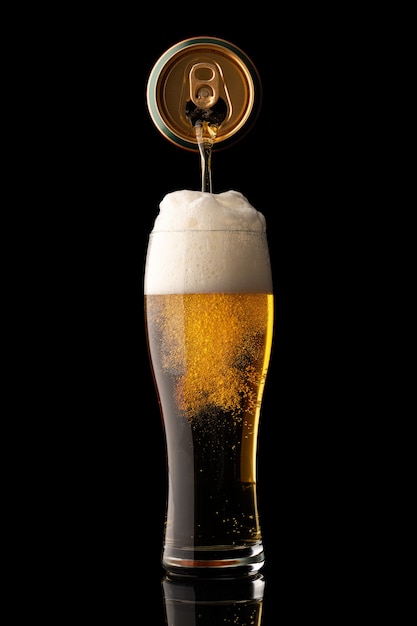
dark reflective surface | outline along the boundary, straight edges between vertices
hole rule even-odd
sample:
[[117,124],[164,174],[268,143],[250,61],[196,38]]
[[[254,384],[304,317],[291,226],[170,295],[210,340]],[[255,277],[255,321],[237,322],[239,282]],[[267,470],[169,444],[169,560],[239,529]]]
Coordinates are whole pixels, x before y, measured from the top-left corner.
[[170,575],[166,575],[162,580],[162,594],[165,614],[166,626],[214,626],[230,624],[236,626],[261,626],[263,622],[262,618],[265,587],[265,578],[259,574],[257,576],[240,579],[197,579],[181,578]]

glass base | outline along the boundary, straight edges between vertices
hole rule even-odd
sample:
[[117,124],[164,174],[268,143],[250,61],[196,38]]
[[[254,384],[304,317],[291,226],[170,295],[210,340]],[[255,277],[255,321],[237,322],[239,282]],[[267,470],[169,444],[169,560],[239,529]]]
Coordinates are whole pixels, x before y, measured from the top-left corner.
[[162,565],[168,572],[183,576],[206,577],[228,577],[232,578],[256,574],[264,565],[265,559],[262,542],[250,547],[240,547],[218,546],[175,549],[165,547],[162,560]]

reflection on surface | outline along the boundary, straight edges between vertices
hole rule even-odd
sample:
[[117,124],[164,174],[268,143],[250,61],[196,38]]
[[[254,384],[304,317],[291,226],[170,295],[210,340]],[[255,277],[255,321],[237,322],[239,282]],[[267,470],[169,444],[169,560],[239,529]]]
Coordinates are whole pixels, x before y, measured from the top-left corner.
[[242,579],[187,579],[167,574],[162,580],[162,590],[165,612],[166,626],[211,626],[215,625],[254,626],[262,626],[262,611],[265,583],[264,577],[259,574],[255,576]]

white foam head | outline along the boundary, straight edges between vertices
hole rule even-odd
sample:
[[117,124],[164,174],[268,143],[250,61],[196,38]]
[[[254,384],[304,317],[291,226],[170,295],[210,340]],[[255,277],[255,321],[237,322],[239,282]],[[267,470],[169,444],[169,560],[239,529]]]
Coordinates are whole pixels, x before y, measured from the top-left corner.
[[251,292],[272,293],[272,283],[269,254],[266,236],[266,223],[264,215],[255,209],[241,193],[233,190],[217,194],[188,190],[179,190],[167,194],[160,203],[160,209],[150,236],[146,264],[144,289],[146,294]]

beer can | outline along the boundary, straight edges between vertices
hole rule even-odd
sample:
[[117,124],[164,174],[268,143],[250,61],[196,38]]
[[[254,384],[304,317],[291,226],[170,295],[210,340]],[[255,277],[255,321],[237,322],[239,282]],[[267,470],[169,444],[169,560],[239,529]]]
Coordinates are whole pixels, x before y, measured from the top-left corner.
[[261,81],[257,70],[251,60],[240,48],[226,40],[214,37],[201,36],[182,40],[165,51],[156,62],[150,72],[146,90],[147,107],[151,118],[156,127],[165,138],[179,147],[192,151],[198,151],[198,143],[194,127],[190,119],[190,109],[221,111],[215,142],[217,150],[228,147],[237,140],[242,138],[252,127],[259,113],[262,97]]

